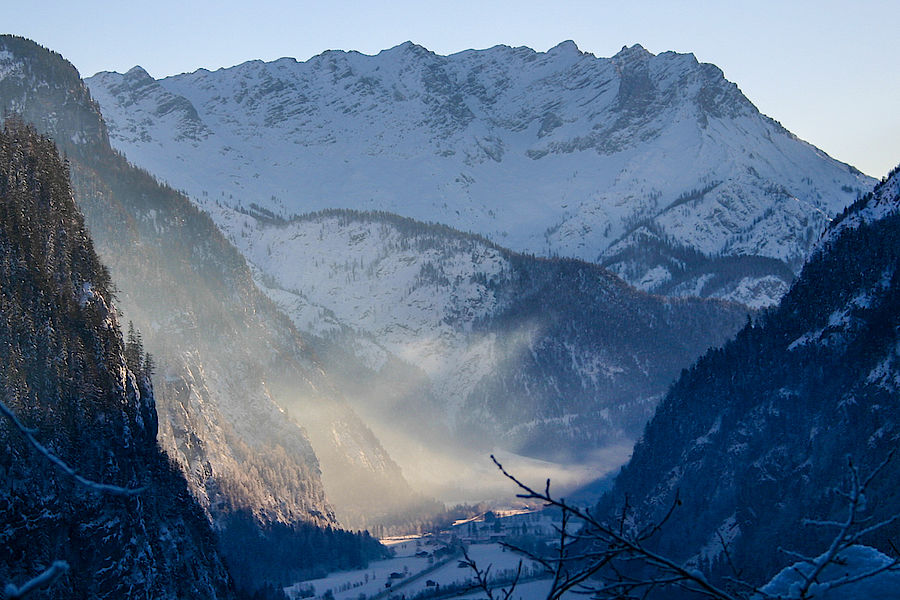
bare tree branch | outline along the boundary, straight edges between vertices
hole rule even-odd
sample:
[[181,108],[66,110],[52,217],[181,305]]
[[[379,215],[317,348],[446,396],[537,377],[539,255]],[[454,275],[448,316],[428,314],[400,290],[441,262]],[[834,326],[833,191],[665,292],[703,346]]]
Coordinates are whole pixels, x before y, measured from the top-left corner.
[[[793,569],[803,581],[798,591],[801,598],[807,598],[814,584],[821,590],[832,589],[870,578],[883,572],[900,568],[900,559],[896,558],[889,564],[863,573],[823,582],[819,580],[828,566],[839,562],[840,553],[859,543],[865,536],[897,521],[900,515],[894,515],[887,519],[871,524],[872,518],[860,516],[866,507],[866,495],[869,486],[886,467],[894,455],[893,449],[881,463],[864,478],[861,478],[859,470],[848,455],[847,462],[849,480],[847,489],[833,489],[835,494],[847,500],[847,513],[843,521],[823,520],[803,520],[804,525],[824,527],[836,527],[838,530],[824,554],[814,558],[805,556],[795,552],[779,549],[784,553],[800,560],[800,564],[794,566]],[[800,568],[805,564],[809,569]]]
[[[560,526],[555,528],[559,536],[559,547],[554,557],[542,557],[509,544],[505,546],[541,564],[553,577],[547,600],[558,600],[567,592],[590,594],[596,599],[645,600],[654,592],[667,587],[677,588],[711,600],[777,600],[775,596],[740,579],[741,572],[734,563],[728,543],[719,530],[716,534],[733,576],[723,578],[735,591],[727,590],[710,582],[704,573],[692,567],[680,564],[646,547],[644,543],[663,529],[681,503],[677,494],[670,508],[660,520],[635,531],[626,526],[630,505],[627,496],[616,526],[611,526],[599,520],[588,510],[583,510],[551,495],[549,479],[541,493],[506,471],[495,457],[490,456],[495,465],[520,491],[516,497],[540,502],[561,511],[562,519]],[[781,552],[798,561],[792,568],[802,584],[791,597],[809,598],[815,584],[816,594],[862,581],[888,571],[900,571],[900,556],[886,564],[821,582],[823,573],[828,566],[844,564],[843,552],[859,543],[867,535],[897,521],[900,514],[874,523],[872,517],[864,517],[867,488],[884,469],[893,456],[892,452],[865,478],[848,457],[848,483],[845,489],[832,490],[847,501],[847,513],[843,520],[803,520],[804,525],[833,528],[837,531],[825,552],[816,558],[779,548]],[[573,521],[582,528],[577,534],[571,531]],[[592,542],[600,548],[584,547]],[[489,568],[481,573],[487,576]]]
[[462,550],[464,559],[459,562],[472,570],[475,576],[477,587],[484,591],[489,600],[510,600],[511,597],[517,586],[521,576],[523,564],[522,559],[518,563],[516,573],[508,588],[500,588],[502,595],[499,599],[495,597],[494,590],[491,586],[490,581],[490,572],[492,565],[488,565],[484,570],[480,569],[468,553],[468,549],[463,545]]
[[[559,559],[555,564],[554,581],[547,600],[557,600],[561,594],[575,586],[580,585],[616,560],[623,561],[635,560],[654,568],[658,571],[658,575],[646,579],[629,581],[620,571],[618,581],[612,586],[590,588],[596,597],[629,598],[634,590],[671,585],[676,585],[684,589],[714,600],[743,600],[710,582],[700,571],[682,565],[645,547],[641,543],[657,532],[661,524],[653,525],[641,531],[634,538],[625,532],[624,522],[625,511],[617,529],[595,519],[589,512],[568,504],[562,499],[555,499],[550,492],[550,483],[548,479],[543,492],[538,492],[505,470],[501,463],[492,454],[491,459],[500,471],[522,491],[516,496],[523,499],[538,500],[546,506],[559,508],[564,516]],[[571,574],[566,571],[565,548],[568,535],[564,530],[572,518],[582,523],[605,546],[603,559]],[[664,517],[663,522],[668,520],[680,501],[677,497],[673,505]]]

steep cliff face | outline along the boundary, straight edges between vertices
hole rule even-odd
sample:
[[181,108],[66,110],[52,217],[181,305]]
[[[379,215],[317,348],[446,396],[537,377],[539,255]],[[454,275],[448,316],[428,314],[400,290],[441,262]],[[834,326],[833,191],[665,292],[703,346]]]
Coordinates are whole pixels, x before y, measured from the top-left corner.
[[[256,288],[242,256],[226,241],[210,220],[179,194],[133,166],[110,148],[101,115],[75,69],[60,57],[26,40],[7,36],[0,39],[2,69],[0,100],[7,111],[16,111],[59,141],[71,164],[74,193],[100,253],[109,266],[119,290],[119,306],[142,334],[145,347],[157,358],[157,403],[160,416],[160,437],[166,451],[187,476],[191,490],[228,545],[228,528],[236,525],[234,515],[242,515],[261,527],[302,523],[335,527],[338,523],[332,506],[326,499],[318,459],[303,426],[330,431],[334,425],[328,421],[296,423],[280,407],[287,394],[293,404],[330,406],[332,412],[346,409],[291,324]],[[377,457],[392,468],[384,470],[400,490],[405,484],[397,469],[383,453]],[[371,435],[357,418],[350,430],[357,436]],[[338,462],[325,466],[336,470],[345,466]],[[323,443],[338,443],[330,436]],[[313,414],[331,414],[324,409]]]
[[90,481],[140,492],[125,495],[109,492],[80,482],[55,465],[5,416],[0,422],[0,582],[21,585],[58,560],[66,561],[71,569],[45,593],[48,598],[96,597],[139,598],[232,598],[231,581],[216,550],[216,540],[198,504],[190,497],[185,480],[156,445],[157,421],[148,363],[138,343],[124,344],[112,300],[110,275],[97,257],[71,193],[66,165],[60,160],[53,142],[15,121],[0,131],[0,381],[2,400],[38,443]]
[[[719,575],[728,572],[722,540],[728,540],[732,560],[757,584],[792,561],[789,555],[774,551],[780,547],[816,556],[835,529],[803,525],[803,519],[831,520],[845,515],[847,501],[832,491],[848,481],[848,457],[864,475],[870,472],[895,450],[900,430],[900,174],[896,169],[891,177],[853,205],[834,221],[794,286],[777,308],[743,331],[722,350],[711,352],[680,378],[661,405],[604,505],[607,509],[627,494],[641,519],[654,520],[667,510],[679,489],[682,505],[659,539],[659,548],[672,555],[710,568]],[[900,467],[895,456],[871,485],[862,517],[874,523],[900,513],[897,491]],[[898,532],[896,522],[862,540],[887,552]]]
[[254,204],[283,216],[333,208],[385,211],[478,233],[512,250],[540,255],[573,257],[606,265],[632,284],[657,293],[722,297],[757,306],[772,305],[787,289],[828,219],[875,182],[800,140],[763,114],[714,65],[699,63],[693,55],[670,52],[654,55],[636,45],[608,58],[593,57],[566,41],[545,53],[503,46],[440,56],[410,42],[372,56],[331,50],[302,63],[287,58],[269,63],[254,61],[212,72],[206,70],[155,80],[138,66],[125,74],[101,73],[87,80],[109,121],[114,146],[206,207],[220,226],[216,203],[247,208]]

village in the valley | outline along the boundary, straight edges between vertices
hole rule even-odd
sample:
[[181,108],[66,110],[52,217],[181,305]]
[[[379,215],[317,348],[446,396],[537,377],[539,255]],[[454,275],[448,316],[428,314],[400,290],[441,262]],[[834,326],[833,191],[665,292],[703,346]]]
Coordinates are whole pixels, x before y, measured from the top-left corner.
[[422,535],[387,538],[380,540],[394,553],[391,558],[370,563],[366,569],[331,573],[326,577],[297,583],[284,589],[290,600],[308,599],[313,600],[436,600],[448,598],[484,598],[487,594],[483,586],[479,584],[475,569],[481,572],[489,589],[507,589],[515,581],[514,599],[528,600],[545,596],[550,584],[550,575],[541,564],[509,548],[516,548],[543,557],[559,547],[559,513],[522,508],[490,511],[471,518],[457,521],[448,529]]

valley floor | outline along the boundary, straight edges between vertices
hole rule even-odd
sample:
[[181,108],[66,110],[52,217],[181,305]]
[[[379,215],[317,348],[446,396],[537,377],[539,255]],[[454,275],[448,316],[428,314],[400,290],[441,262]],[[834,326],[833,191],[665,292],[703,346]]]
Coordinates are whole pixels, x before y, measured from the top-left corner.
[[382,539],[383,543],[395,553],[392,558],[373,562],[365,569],[330,573],[327,577],[296,583],[284,589],[290,600],[305,598],[313,600],[440,600],[448,598],[484,598],[485,592],[476,585],[474,571],[463,563],[463,547],[480,570],[490,569],[489,581],[492,589],[507,586],[515,578],[520,560],[522,565],[516,591],[511,600],[531,600],[545,597],[550,585],[549,577],[539,564],[505,548],[502,543],[518,544],[525,540],[531,543],[552,544],[556,535],[554,526],[559,525],[549,515],[540,512],[512,511],[508,513],[488,513],[474,519],[458,522],[449,530],[434,534]]

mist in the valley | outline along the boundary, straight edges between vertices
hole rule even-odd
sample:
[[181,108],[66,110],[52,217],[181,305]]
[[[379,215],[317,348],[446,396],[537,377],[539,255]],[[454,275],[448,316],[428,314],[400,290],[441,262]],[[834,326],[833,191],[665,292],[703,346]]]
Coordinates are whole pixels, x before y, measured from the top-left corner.
[[[480,361],[480,371],[496,376],[497,356],[524,357],[541,334],[542,326],[532,323],[509,332],[485,334],[470,334],[465,350],[454,349],[465,357],[444,355],[444,363],[435,349],[442,344],[438,339],[420,339],[401,353],[408,357],[427,348],[431,358],[428,373],[392,355],[376,370],[369,368],[359,359],[342,353],[346,347],[320,341],[321,357],[332,380],[402,470],[403,476],[415,491],[450,504],[487,501],[508,503],[514,500],[515,488],[490,461],[491,453],[525,479],[544,481],[548,476],[561,491],[572,490],[601,477],[620,466],[627,458],[632,441],[624,438],[589,451],[584,461],[556,462],[522,455],[520,444],[510,443],[500,434],[496,416],[486,409],[474,419],[462,413],[470,409],[464,396],[453,406],[446,406],[440,399],[447,396],[434,389],[454,381],[461,394],[469,394],[479,383],[479,379],[464,383],[458,380],[468,374],[463,366],[470,361]],[[537,441],[541,436],[538,415],[523,414],[521,421],[530,421]],[[515,403],[515,398],[496,398],[496,404]],[[547,438],[547,446],[558,445],[560,441]],[[482,419],[481,427],[472,425]],[[325,472],[326,486],[330,476]]]
[[295,323],[321,376],[314,395],[288,378],[268,376],[268,387],[295,422],[305,427],[321,465],[323,483],[342,523],[355,527],[398,522],[397,516],[437,510],[441,503],[514,502],[515,490],[488,459],[491,453],[504,456],[517,474],[542,481],[549,477],[562,492],[579,488],[620,467],[665,386],[707,346],[720,341],[744,321],[743,309],[717,302],[666,300],[637,292],[597,266],[572,260],[543,259],[512,253],[476,236],[387,214],[334,211],[285,218],[211,204],[209,210],[252,265],[257,284]]
[[[435,381],[454,386],[457,373],[441,361],[442,339],[428,339],[385,361],[376,371],[355,356],[355,347],[339,338],[326,340],[300,332],[254,284],[249,268],[204,214],[187,206],[183,197],[143,176],[109,185],[102,172],[76,162],[75,186],[101,253],[119,288],[117,304],[124,324],[131,320],[157,364],[155,379],[161,444],[185,473],[202,507],[213,516],[240,511],[279,521],[307,520],[327,524],[332,506],[339,524],[353,529],[381,525],[394,532],[418,527],[454,503],[512,499],[515,491],[487,459],[492,450],[510,458],[521,449],[498,436],[504,424],[473,428],[471,419],[450,419],[435,390]],[[524,323],[515,323],[504,333],[495,327],[468,334],[466,348],[481,374],[496,375],[496,357],[531,357],[530,345],[543,335],[532,316]],[[578,486],[622,463],[626,451],[617,451],[608,462],[588,468],[518,460],[512,466],[569,487]],[[110,218],[108,198],[115,198],[140,216],[119,222]],[[409,363],[407,359],[424,349],[432,354],[428,373]],[[474,413],[461,395],[455,415]],[[468,394],[484,377],[462,384],[460,391]],[[502,402],[515,405],[515,398],[508,394]],[[536,415],[522,415],[527,423]]]
[[[304,520],[355,528],[383,525],[394,532],[421,526],[451,503],[514,498],[514,490],[489,461],[491,451],[504,457],[516,473],[575,489],[621,464],[660,392],[703,348],[724,338],[743,321],[741,310],[715,303],[666,301],[633,291],[594,264],[520,256],[465,234],[385,215],[339,214],[335,227],[361,220],[395,236],[377,259],[407,261],[409,279],[386,282],[409,295],[400,300],[424,307],[433,297],[452,301],[446,311],[419,315],[441,327],[412,336],[397,336],[378,364],[358,355],[362,344],[386,348],[378,336],[347,325],[335,306],[338,324],[330,331],[305,332],[295,315],[285,316],[258,263],[243,258],[256,256],[252,247],[234,248],[208,216],[189,204],[186,198],[136,170],[113,178],[113,167],[73,154],[75,190],[100,252],[118,286],[123,322],[132,321],[157,364],[156,382],[161,444],[189,479],[191,489],[213,520],[237,511],[280,522]],[[378,283],[378,265],[348,256],[338,232],[315,243],[335,250],[334,257],[316,247],[314,255],[294,252],[286,260],[321,269],[346,282],[365,276]],[[367,306],[361,301],[344,308],[374,315],[399,305]],[[308,290],[266,274],[281,290]],[[254,223],[246,240],[266,230],[267,223]],[[307,285],[324,283],[307,274]]]

